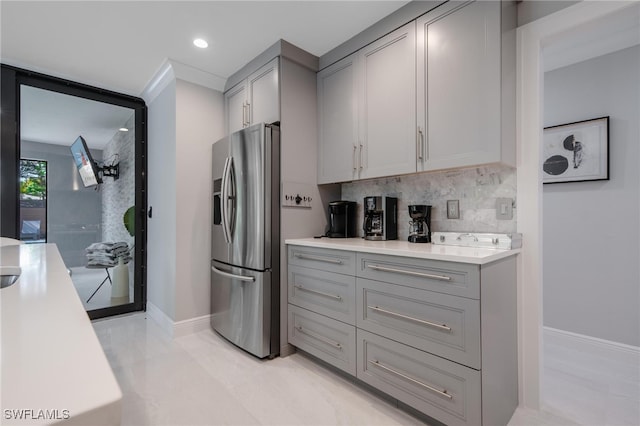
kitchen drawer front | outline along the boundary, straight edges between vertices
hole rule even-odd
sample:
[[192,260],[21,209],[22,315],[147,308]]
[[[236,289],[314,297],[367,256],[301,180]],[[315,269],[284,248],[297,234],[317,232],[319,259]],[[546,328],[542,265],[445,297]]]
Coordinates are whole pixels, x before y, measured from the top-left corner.
[[355,252],[328,249],[316,248],[302,246],[288,245],[288,264],[331,272],[349,275],[355,275],[355,270],[356,256]]
[[480,308],[478,300],[470,299],[358,278],[357,283],[357,327],[454,361],[476,369],[481,368],[480,345]]
[[387,282],[464,297],[479,299],[479,283],[480,277],[478,265],[461,263],[381,255],[362,253],[358,253],[358,261],[357,276],[374,280]]
[[288,337],[289,343],[346,372],[355,376],[356,372],[356,331],[355,327],[292,305],[288,305]]
[[355,299],[355,277],[318,270],[290,265],[288,269],[288,301],[293,304],[340,321],[355,325],[356,308]]
[[390,395],[420,411],[450,426],[459,425],[481,425],[481,373],[475,370],[365,331],[357,329],[358,348],[357,377],[361,380]]

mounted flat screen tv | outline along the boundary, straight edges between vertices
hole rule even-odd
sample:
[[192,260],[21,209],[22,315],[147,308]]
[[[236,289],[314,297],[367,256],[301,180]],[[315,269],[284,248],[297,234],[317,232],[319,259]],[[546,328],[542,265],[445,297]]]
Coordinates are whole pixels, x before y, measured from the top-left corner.
[[84,186],[88,187],[103,183],[98,173],[98,168],[96,163],[93,159],[87,146],[85,141],[81,136],[79,136],[71,146],[70,149]]

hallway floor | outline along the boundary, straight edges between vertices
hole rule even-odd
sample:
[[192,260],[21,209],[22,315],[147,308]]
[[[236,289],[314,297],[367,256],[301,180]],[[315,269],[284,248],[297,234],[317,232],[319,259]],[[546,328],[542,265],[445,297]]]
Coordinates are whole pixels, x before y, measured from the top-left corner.
[[[121,300],[111,300],[111,288],[112,284],[107,280],[87,303],[87,301],[98,287],[103,280],[107,277],[105,269],[89,269],[85,267],[71,267],[72,274],[71,278],[86,311],[123,304]],[[133,301],[133,294],[130,290],[129,301]],[[113,269],[110,268],[111,279],[113,279]]]
[[[211,331],[206,330],[171,340],[156,324],[142,313],[130,315],[96,321],[92,323],[124,394],[122,420],[122,425],[223,425],[414,425],[423,423],[384,400],[314,362],[306,356],[298,353],[288,357],[265,361],[259,360],[238,349]],[[601,425],[598,418],[582,418],[580,423],[565,419],[555,414],[518,408],[509,425],[513,426],[536,425],[542,426],[561,425]],[[561,391],[562,384],[555,382],[557,395],[572,397],[572,389]]]

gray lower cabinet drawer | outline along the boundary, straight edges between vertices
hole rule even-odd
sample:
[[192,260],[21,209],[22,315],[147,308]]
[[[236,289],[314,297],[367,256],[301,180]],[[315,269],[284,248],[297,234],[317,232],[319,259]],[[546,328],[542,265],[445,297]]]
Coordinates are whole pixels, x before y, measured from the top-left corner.
[[356,256],[355,252],[300,246],[288,245],[288,264],[309,268],[318,269],[331,272],[349,275],[355,275],[355,270]]
[[480,348],[480,301],[476,300],[359,278],[356,283],[357,291],[357,311],[356,326],[361,328],[476,369],[481,368]]
[[288,269],[288,299],[289,303],[350,324],[355,325],[356,308],[355,299],[355,277],[313,269],[299,267],[290,265]]
[[371,385],[414,408],[450,426],[459,425],[479,426],[482,422],[481,411],[481,373],[475,370],[359,329],[357,333],[358,345],[357,378]]
[[357,253],[357,276],[374,280],[393,283],[432,291],[475,299],[479,299],[480,293],[479,288],[480,280],[479,265],[394,256],[364,253]]
[[293,305],[289,305],[288,320],[288,339],[291,344],[313,355],[322,360],[355,376],[356,372],[356,331],[355,327]]

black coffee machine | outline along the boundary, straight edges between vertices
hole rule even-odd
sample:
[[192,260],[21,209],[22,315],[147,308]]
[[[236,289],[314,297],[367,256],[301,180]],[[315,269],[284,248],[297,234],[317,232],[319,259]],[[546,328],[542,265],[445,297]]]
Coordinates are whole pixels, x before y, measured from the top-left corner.
[[414,243],[427,243],[431,242],[430,217],[431,209],[431,205],[409,205],[408,208],[409,214],[412,220],[409,223],[410,227],[409,232],[408,241]]
[[363,225],[364,235],[364,239],[369,240],[393,240],[397,239],[397,198],[393,197],[374,196],[364,197],[364,221]]
[[357,236],[356,226],[357,208],[357,203],[352,201],[341,201],[333,201],[329,203],[329,229],[326,235],[331,238],[349,238]]

